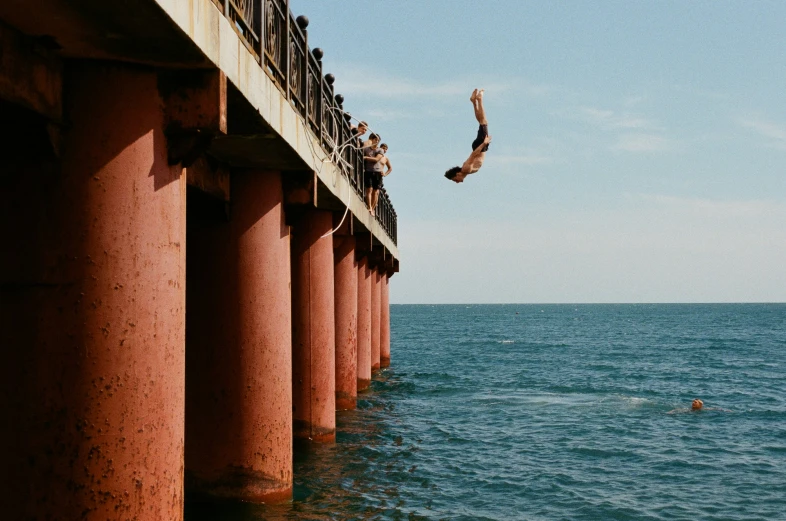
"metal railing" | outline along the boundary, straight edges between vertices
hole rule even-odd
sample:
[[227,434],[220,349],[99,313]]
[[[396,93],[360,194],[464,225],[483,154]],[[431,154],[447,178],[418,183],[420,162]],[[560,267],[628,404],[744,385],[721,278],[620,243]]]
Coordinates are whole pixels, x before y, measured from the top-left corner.
[[[286,97],[293,108],[302,116],[308,127],[319,140],[326,154],[332,155],[334,150],[341,150],[340,158],[334,158],[347,177],[356,193],[364,199],[363,161],[361,151],[352,146],[346,146],[352,137],[349,117],[344,117],[343,96],[334,93],[333,87],[334,77],[330,74],[323,76],[321,59],[323,55],[321,49],[309,50],[307,35],[308,18],[302,16],[294,18],[289,9],[289,0],[212,0],[222,11],[249,50],[254,54],[264,71]],[[375,217],[393,242],[397,244],[397,219],[395,211],[386,192],[381,191]]]

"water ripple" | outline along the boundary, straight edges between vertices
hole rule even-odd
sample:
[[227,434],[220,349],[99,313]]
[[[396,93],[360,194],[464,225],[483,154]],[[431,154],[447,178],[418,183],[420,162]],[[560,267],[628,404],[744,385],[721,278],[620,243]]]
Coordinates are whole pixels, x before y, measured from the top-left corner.
[[[393,367],[376,375],[370,391],[363,394],[357,411],[345,411],[338,415],[339,434],[336,446],[314,446],[296,455],[294,503],[275,507],[234,505],[202,514],[187,511],[187,521],[246,521],[257,519],[522,520],[628,520],[689,521],[786,519],[786,305],[683,305],[507,306],[392,306]],[[703,397],[707,409],[693,414],[686,409],[693,397]]]

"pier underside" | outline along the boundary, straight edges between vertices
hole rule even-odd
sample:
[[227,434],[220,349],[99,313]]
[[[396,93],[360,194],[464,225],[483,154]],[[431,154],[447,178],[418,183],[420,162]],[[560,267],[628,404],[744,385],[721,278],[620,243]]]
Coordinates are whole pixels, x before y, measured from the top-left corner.
[[398,268],[394,213],[369,215],[348,170],[314,156],[313,149],[326,154],[324,139],[262,66],[236,29],[211,0],[114,2],[86,0],[41,0],[32,10],[28,2],[10,0],[0,3],[0,240],[6,247],[0,259],[0,342],[7,360],[0,370],[0,461],[0,495],[8,519],[182,519],[184,496],[263,502],[288,501],[292,497],[294,437],[329,443],[335,441],[335,408],[355,408],[358,390],[367,387],[371,377],[371,321],[385,332],[384,297],[378,297],[372,318],[372,280],[386,281]]

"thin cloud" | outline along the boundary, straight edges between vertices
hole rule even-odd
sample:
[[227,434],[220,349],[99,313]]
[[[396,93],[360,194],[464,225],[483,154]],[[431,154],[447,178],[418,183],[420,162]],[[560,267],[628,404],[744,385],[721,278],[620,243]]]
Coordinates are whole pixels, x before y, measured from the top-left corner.
[[629,96],[623,99],[623,105],[630,108],[638,105],[647,99],[646,96],[640,95],[636,96]]
[[655,125],[648,119],[629,113],[617,113],[611,110],[600,109],[593,107],[580,107],[579,112],[583,118],[591,123],[599,125],[609,129],[637,129],[654,128]]
[[729,217],[758,216],[756,217],[781,215],[786,215],[786,206],[770,200],[759,199],[741,200],[716,200],[705,198],[695,198],[653,194],[629,194],[630,198],[650,202],[657,206],[664,207],[674,211],[678,210],[711,217]]
[[760,135],[768,139],[769,145],[781,150],[786,150],[786,127],[771,122],[755,119],[747,119],[740,122],[743,127],[751,129]]
[[553,158],[547,156],[534,154],[525,154],[521,155],[498,155],[490,156],[490,163],[497,163],[505,165],[542,165],[551,164],[554,162]]
[[[337,66],[335,71],[336,81],[335,88],[343,94],[350,96],[372,96],[376,98],[394,99],[407,98],[441,98],[457,96],[468,96],[470,91],[468,85],[478,85],[477,79],[469,78],[455,78],[448,81],[433,83],[418,81],[412,78],[395,76],[388,74],[380,73],[378,69],[368,68],[360,65],[344,63]],[[495,82],[483,81],[480,86],[489,92],[499,93],[509,91],[521,92],[532,97],[545,95],[551,91],[548,86],[532,84],[524,80],[517,80],[513,82]]]
[[373,109],[366,112],[366,119],[371,120],[386,121],[408,119],[419,119],[423,116],[415,112],[408,112],[400,110],[383,110]]
[[667,151],[671,148],[670,141],[662,136],[650,134],[624,134],[619,137],[616,143],[612,146],[612,150],[636,153],[643,153]]
[[701,89],[694,86],[680,85],[676,84],[671,86],[671,89],[677,92],[690,94],[698,97],[715,101],[727,101],[731,99],[731,96],[725,92],[706,89]]

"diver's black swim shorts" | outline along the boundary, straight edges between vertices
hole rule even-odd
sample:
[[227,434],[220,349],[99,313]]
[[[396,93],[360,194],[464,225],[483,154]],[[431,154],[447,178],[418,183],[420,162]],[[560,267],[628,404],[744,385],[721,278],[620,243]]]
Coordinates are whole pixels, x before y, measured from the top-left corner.
[[[476,138],[472,144],[472,150],[475,150],[484,140],[488,135],[488,125],[479,125],[478,133]],[[484,146],[482,151],[485,152],[490,148],[488,144]]]

